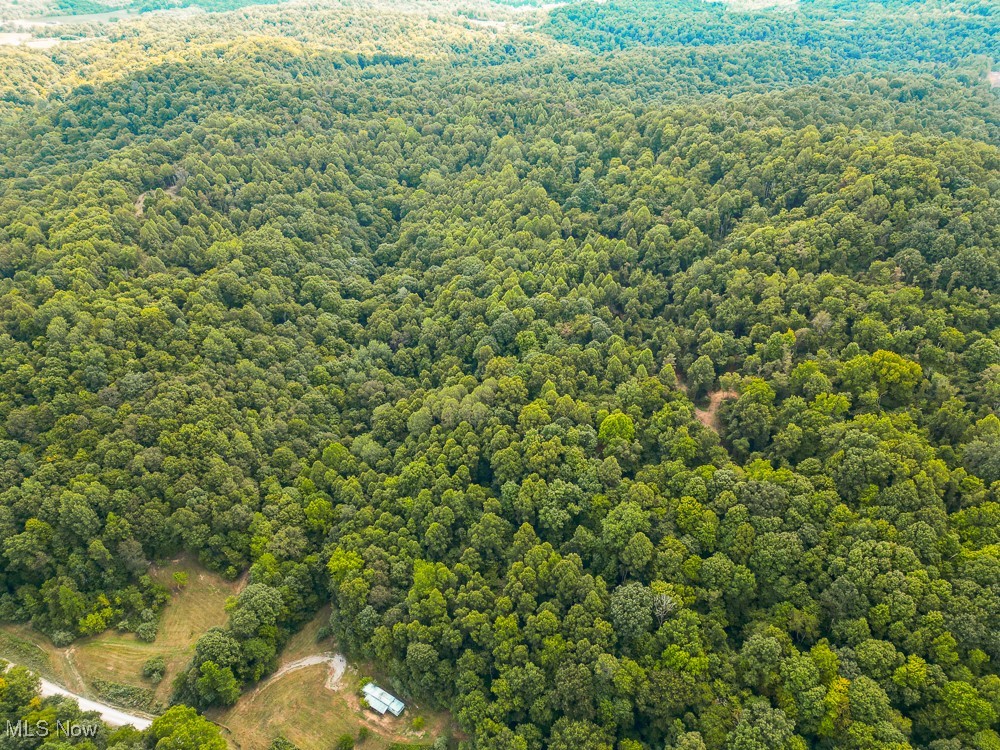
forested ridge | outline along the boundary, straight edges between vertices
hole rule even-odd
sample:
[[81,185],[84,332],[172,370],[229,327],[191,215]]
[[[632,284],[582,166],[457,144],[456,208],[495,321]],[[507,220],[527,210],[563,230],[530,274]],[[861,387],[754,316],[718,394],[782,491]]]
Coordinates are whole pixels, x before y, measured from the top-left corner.
[[[451,712],[464,747],[528,750],[834,748],[1000,749],[1000,103],[985,78],[997,56],[996,8],[985,2],[802,3],[797,9],[747,11],[688,0],[623,0],[532,11],[495,7],[308,5],[296,19],[277,6],[239,11],[222,32],[197,19],[125,24],[86,44],[0,54],[0,283],[0,621],[29,623],[61,646],[112,627],[152,639],[167,592],[147,575],[150,563],[186,551],[231,579],[250,572],[224,627],[206,633],[173,699],[202,710],[230,703],[271,672],[286,640],[328,603],[339,648],[378,667],[390,690]],[[163,737],[195,717],[176,707],[153,734],[105,733],[94,747],[212,747],[202,723],[187,745]],[[0,710],[20,718],[33,687],[23,673],[0,681]]]

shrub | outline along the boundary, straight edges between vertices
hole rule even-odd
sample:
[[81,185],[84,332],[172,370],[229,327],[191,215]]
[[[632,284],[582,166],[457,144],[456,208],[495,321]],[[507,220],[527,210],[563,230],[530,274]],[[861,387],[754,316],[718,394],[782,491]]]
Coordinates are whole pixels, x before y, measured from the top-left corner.
[[139,640],[146,642],[152,642],[155,640],[158,629],[156,622],[143,622],[136,630],[136,635]]
[[66,631],[56,631],[51,634],[51,640],[54,645],[58,647],[65,647],[72,643],[75,638],[74,634]]
[[166,664],[163,656],[154,656],[145,662],[142,669],[143,676],[156,684],[163,680],[166,670]]
[[148,709],[153,700],[153,691],[147,688],[98,679],[93,681],[93,686],[99,697],[115,705],[126,708]]

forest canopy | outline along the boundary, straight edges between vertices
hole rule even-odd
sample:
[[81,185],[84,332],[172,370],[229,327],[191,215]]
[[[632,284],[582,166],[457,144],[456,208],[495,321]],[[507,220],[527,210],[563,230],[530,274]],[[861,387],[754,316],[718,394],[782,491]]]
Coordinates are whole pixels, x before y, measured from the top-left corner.
[[[288,639],[328,604],[329,628],[348,657],[376,665],[393,692],[451,712],[463,748],[533,750],[799,750],[803,748],[993,750],[1000,747],[1000,102],[987,75],[1000,63],[998,7],[982,0],[815,1],[769,9],[686,0],[614,0],[545,7],[479,3],[265,5],[218,16],[154,14],[116,23],[68,25],[82,41],[44,48],[0,47],[0,622],[29,624],[59,646],[112,629],[152,639],[168,592],[149,575],[150,564],[185,551],[230,579],[248,575],[223,627],[206,632],[174,688],[174,706],[145,734],[103,735],[98,747],[183,747],[222,742],[199,712],[230,704],[273,671]],[[35,705],[30,674],[0,676],[0,709],[17,718]]]

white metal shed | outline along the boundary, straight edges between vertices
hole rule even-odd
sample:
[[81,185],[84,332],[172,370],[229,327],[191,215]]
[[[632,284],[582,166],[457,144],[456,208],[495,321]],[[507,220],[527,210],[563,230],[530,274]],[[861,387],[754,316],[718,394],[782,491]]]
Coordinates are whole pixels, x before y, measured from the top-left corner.
[[400,700],[372,683],[369,683],[364,686],[362,691],[369,706],[383,716],[387,711],[397,717],[401,715],[406,705]]

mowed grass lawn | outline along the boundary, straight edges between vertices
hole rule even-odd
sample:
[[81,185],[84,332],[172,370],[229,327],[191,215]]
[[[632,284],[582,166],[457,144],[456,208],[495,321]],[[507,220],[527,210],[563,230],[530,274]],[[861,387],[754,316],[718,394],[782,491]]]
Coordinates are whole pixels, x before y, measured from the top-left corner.
[[[266,750],[277,735],[283,735],[302,750],[330,750],[341,735],[349,734],[356,738],[362,722],[359,712],[349,705],[346,696],[357,690],[356,677],[348,672],[343,678],[341,689],[337,691],[326,690],[324,686],[329,670],[328,664],[319,664],[286,674],[279,679],[262,686],[258,692],[251,688],[231,709],[209,716],[222,727],[230,745],[245,750]],[[387,747],[389,742],[373,732],[361,747],[373,750]]]
[[[362,725],[369,729],[368,739],[358,745],[359,750],[383,750],[394,744],[428,747],[437,736],[448,731],[451,718],[447,713],[426,711],[409,701],[402,717],[380,716],[360,706],[358,695],[372,665],[349,663],[335,691],[325,687],[330,668],[326,663],[303,667],[276,677],[265,678],[257,687],[249,686],[235,706],[210,712],[210,718],[222,727],[230,746],[242,750],[266,750],[275,737],[282,735],[302,750],[330,750],[341,735],[348,734],[356,738]],[[329,621],[329,608],[325,607],[287,643],[280,656],[279,667],[291,664],[311,655],[338,652],[337,644],[332,638],[318,639],[320,628]],[[422,716],[426,725],[423,730],[414,730],[411,723],[416,716]]]
[[[102,680],[151,689],[155,686],[142,677],[142,666],[153,656],[162,655],[168,667],[163,681],[155,688],[154,701],[166,706],[171,693],[173,678],[188,665],[199,637],[210,628],[226,624],[225,600],[238,593],[240,583],[223,580],[185,557],[150,572],[157,580],[172,590],[171,597],[161,616],[156,641],[146,644],[132,635],[112,631],[76,641],[68,648],[56,648],[42,635],[21,624],[0,626],[0,658],[28,666],[54,681],[88,697],[101,698],[93,683]],[[330,666],[319,663],[249,687],[234,707],[209,712],[208,717],[222,726],[229,745],[240,750],[266,750],[275,737],[282,734],[303,750],[329,750],[344,733],[356,737],[363,725],[371,732],[359,749],[384,750],[394,743],[428,746],[437,735],[448,732],[451,717],[445,712],[426,711],[408,701],[403,717],[381,717],[360,707],[357,695],[372,665],[349,665],[336,691],[325,688]],[[310,655],[338,651],[333,639],[318,639],[320,629],[329,619],[329,608],[324,608],[287,643],[278,662],[286,665]],[[177,591],[172,575],[180,570],[188,574],[188,586]],[[413,730],[412,721],[419,714],[427,724],[422,730]]]
[[[238,592],[239,584],[207,571],[192,560],[185,557],[150,571],[153,577],[171,590],[171,598],[162,612],[156,639],[151,643],[142,642],[132,634],[110,630],[99,635],[77,640],[69,648],[57,648],[43,635],[23,625],[5,626],[0,630],[0,658],[25,665],[71,690],[97,698],[94,681],[101,680],[154,689],[154,703],[166,704],[170,696],[172,680],[189,662],[198,638],[211,627],[224,625],[227,619],[225,601]],[[155,687],[142,676],[142,667],[148,659],[158,655],[164,657],[167,667],[165,678]],[[172,580],[175,572],[185,572],[188,576],[188,585],[179,591]]]
[[[189,663],[198,638],[211,627],[224,625],[227,619],[225,601],[238,592],[239,585],[207,571],[185,557],[150,572],[154,579],[171,589],[171,598],[162,613],[156,639],[151,643],[140,641],[134,634],[111,631],[75,642],[67,655],[88,685],[99,679],[144,687],[153,687],[142,675],[142,668],[146,661],[155,656],[163,656],[167,666],[166,676],[155,689],[155,701],[165,703],[170,698],[172,680]],[[188,573],[188,584],[178,591],[172,579],[175,572]]]
[[27,667],[42,676],[65,686],[71,690],[77,691],[83,689],[82,682],[65,659],[63,653],[42,636],[26,625],[5,624],[0,630],[0,658],[11,663]]

